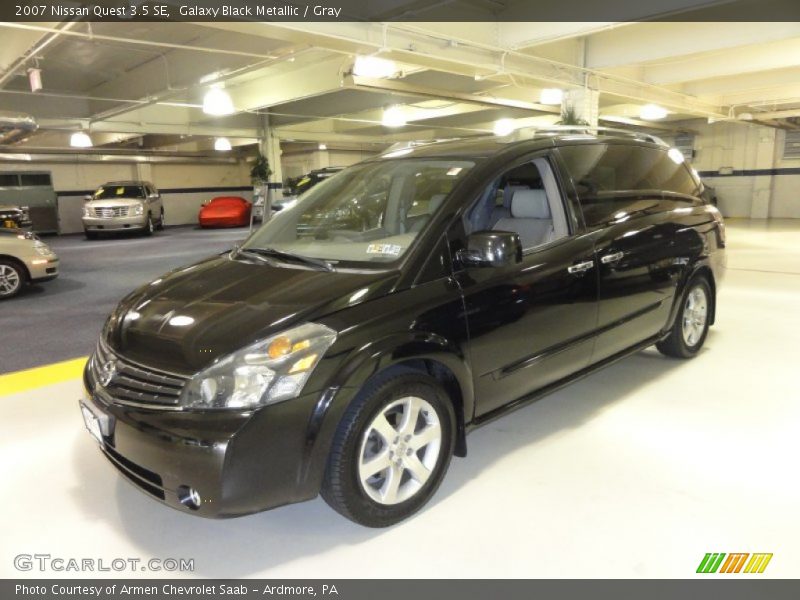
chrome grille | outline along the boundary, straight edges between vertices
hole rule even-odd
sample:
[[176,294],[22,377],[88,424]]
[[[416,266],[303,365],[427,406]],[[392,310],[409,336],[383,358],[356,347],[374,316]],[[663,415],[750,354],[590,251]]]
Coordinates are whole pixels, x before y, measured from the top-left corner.
[[[92,359],[91,369],[94,380],[113,400],[122,404],[130,404],[148,406],[155,408],[178,408],[180,393],[188,378],[144,367],[122,358],[111,350],[102,340],[97,347],[95,355]],[[113,364],[114,369],[106,368]]]
[[129,206],[115,206],[111,207],[96,207],[93,209],[95,217],[102,218],[127,217],[129,214]]

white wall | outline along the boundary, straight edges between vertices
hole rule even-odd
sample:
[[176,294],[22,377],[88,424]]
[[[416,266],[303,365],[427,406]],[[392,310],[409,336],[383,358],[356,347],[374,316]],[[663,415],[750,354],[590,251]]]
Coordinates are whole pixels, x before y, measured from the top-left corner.
[[[784,132],[774,128],[731,122],[691,125],[698,133],[695,139],[696,156],[692,165],[702,173],[705,180],[716,189],[719,200],[719,207],[725,216],[751,218],[800,218],[800,175],[780,173],[780,169],[800,167],[800,160],[782,160]],[[762,171],[758,174],[711,175],[707,172],[719,173],[720,168],[727,167],[739,171]],[[771,174],[766,171],[778,169],[777,173]]]
[[[243,161],[233,164],[148,164],[122,163],[104,164],[77,161],[72,163],[48,163],[6,162],[0,163],[0,171],[42,170],[51,172],[54,188],[58,194],[60,233],[73,233],[82,231],[81,216],[84,195],[106,181],[140,179],[150,180],[161,190],[164,203],[166,225],[192,224],[197,222],[197,214],[201,205],[215,196],[225,194],[238,195],[252,201],[252,190],[236,190],[244,186],[250,187],[249,166]],[[204,188],[220,188],[212,191],[198,191]]]

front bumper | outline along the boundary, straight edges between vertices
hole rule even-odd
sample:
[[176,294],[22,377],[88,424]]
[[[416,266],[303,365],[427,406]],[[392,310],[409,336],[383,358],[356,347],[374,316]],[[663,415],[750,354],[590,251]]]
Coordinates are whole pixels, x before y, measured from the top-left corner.
[[59,258],[52,256],[42,256],[38,255],[24,261],[30,274],[31,281],[40,283],[54,279],[59,275]]
[[84,230],[89,231],[115,231],[145,229],[147,222],[147,214],[124,217],[111,217],[107,218],[91,217],[83,217],[82,220]]
[[[108,426],[102,435],[101,451],[126,478],[147,493],[175,509],[205,517],[216,518],[239,516],[313,498],[318,494],[324,462],[318,458],[326,454],[314,451],[313,417],[322,396],[317,392],[248,412],[224,411],[169,411],[126,406],[115,403],[99,388],[93,389],[91,379],[84,373],[85,397],[80,401],[94,413],[107,418]],[[186,487],[196,489],[202,500],[197,508],[184,504]]]

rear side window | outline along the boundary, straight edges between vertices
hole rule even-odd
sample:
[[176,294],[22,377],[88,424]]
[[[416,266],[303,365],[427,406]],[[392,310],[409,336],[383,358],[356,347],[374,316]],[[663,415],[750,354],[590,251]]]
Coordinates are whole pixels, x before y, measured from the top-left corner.
[[[623,144],[588,144],[563,147],[559,150],[568,171],[575,185],[584,210],[584,216],[589,226],[603,224],[615,218],[618,214],[657,208],[654,204],[692,204],[697,202],[691,197],[699,194],[698,186],[684,162],[677,163],[663,150]],[[662,192],[671,192],[686,198],[671,196],[656,203],[653,196]]]

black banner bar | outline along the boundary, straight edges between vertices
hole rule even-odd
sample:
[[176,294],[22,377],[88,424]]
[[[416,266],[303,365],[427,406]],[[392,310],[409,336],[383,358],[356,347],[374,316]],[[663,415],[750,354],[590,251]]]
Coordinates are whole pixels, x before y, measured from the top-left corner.
[[712,574],[708,579],[684,580],[370,580],[198,580],[194,579],[172,580],[2,580],[0,595],[4,600],[17,599],[85,600],[91,598],[106,600],[129,600],[133,598],[203,600],[226,598],[249,600],[271,598],[294,599],[377,600],[399,600],[437,598],[457,598],[461,600],[529,600],[533,598],[643,600],[702,598],[723,598],[727,600],[796,600],[800,587],[795,580],[758,580],[733,577],[722,579]]
[[433,0],[426,2],[414,0],[100,0],[4,0],[0,4],[0,21],[41,22],[76,20],[91,22],[115,22],[136,21],[159,22],[182,21],[242,21],[311,22],[320,21],[343,22],[352,21],[539,22],[674,21],[696,22],[735,21],[800,21],[800,2],[796,0],[512,0],[477,2],[466,0]]

